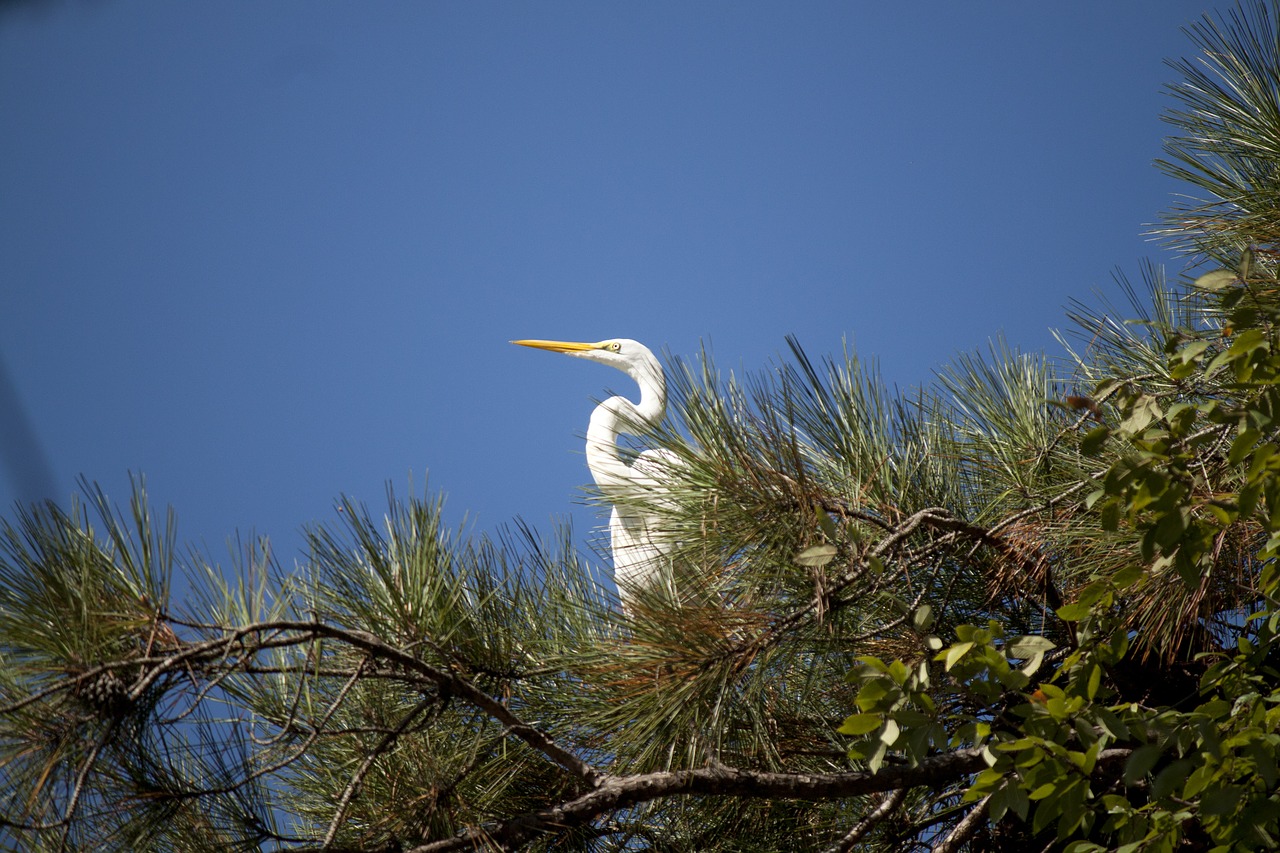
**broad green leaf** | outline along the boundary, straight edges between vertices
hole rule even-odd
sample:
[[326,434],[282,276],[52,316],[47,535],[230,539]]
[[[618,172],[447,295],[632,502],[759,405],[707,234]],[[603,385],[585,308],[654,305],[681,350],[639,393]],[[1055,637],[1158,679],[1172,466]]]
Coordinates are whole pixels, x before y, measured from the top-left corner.
[[905,663],[899,660],[894,660],[889,667],[889,675],[897,685],[904,685],[907,680],[909,673]]
[[1187,777],[1189,772],[1193,765],[1192,761],[1188,759],[1181,759],[1171,763],[1156,774],[1151,786],[1151,796],[1156,799],[1163,799],[1171,795]]
[[839,539],[838,529],[836,524],[829,513],[820,508],[816,508],[816,515],[820,526],[827,537],[833,541]]
[[1096,697],[1101,681],[1102,671],[1102,667],[1095,664],[1091,667],[1086,688],[1086,696],[1091,702]]
[[1194,282],[1194,286],[1198,289],[1212,292],[1216,292],[1230,286],[1238,280],[1237,273],[1225,269],[1215,270],[1198,277]]
[[1190,801],[1197,797],[1210,783],[1215,775],[1214,768],[1208,765],[1202,765],[1185,777],[1181,795],[1182,799]]
[[1234,811],[1243,792],[1241,788],[1236,786],[1227,786],[1225,787],[1214,787],[1205,791],[1200,801],[1200,807],[1201,813],[1209,815],[1221,815],[1228,814]]
[[1184,363],[1188,363],[1198,359],[1207,348],[1211,345],[1211,341],[1201,340],[1189,342],[1179,350],[1178,355]]
[[1020,819],[1025,820],[1028,814],[1030,805],[1026,791],[1020,785],[1014,784],[1007,785],[1008,795],[1008,809],[1017,814]]
[[1127,739],[1130,735],[1130,729],[1118,716],[1108,709],[1097,706],[1094,711],[1099,724],[1111,738],[1119,740]]
[[820,567],[830,563],[835,556],[838,549],[834,545],[823,544],[808,547],[795,556],[795,561],[798,565],[806,567]]
[[1042,654],[1055,648],[1056,644],[1047,638],[1039,635],[1022,635],[1009,640],[1005,646],[1007,657],[1022,659],[1028,659],[1037,654]]
[[1006,784],[992,792],[988,804],[988,810],[990,818],[993,822],[998,823],[1002,820],[1008,807],[1008,791],[1010,786]]
[[882,740],[877,742],[875,747],[871,754],[867,759],[867,764],[868,768],[873,774],[877,772],[883,764],[887,751],[887,746]]
[[1100,511],[1100,517],[1101,525],[1104,530],[1113,532],[1118,529],[1121,515],[1121,505],[1119,499],[1113,498],[1102,503]]
[[1149,425],[1162,417],[1162,412],[1156,397],[1142,393],[1134,403],[1129,412],[1120,425],[1121,429],[1131,434],[1141,433]]
[[1159,760],[1164,751],[1163,746],[1157,743],[1142,745],[1134,750],[1126,761],[1124,776],[1126,786],[1133,787],[1148,774]]
[[1050,796],[1055,793],[1058,788],[1058,781],[1043,783],[1028,794],[1028,799],[1032,801],[1038,801]]
[[1111,580],[1117,589],[1125,589],[1137,582],[1143,575],[1145,570],[1140,564],[1133,564],[1121,569],[1111,576]]
[[861,735],[866,734],[879,728],[883,720],[882,715],[871,713],[862,713],[849,716],[837,730],[840,734],[853,735]]
[[1098,580],[1087,585],[1080,593],[1077,598],[1077,602],[1090,607],[1100,601],[1110,593],[1111,585],[1107,580]]
[[899,692],[895,686],[886,678],[876,678],[866,682],[859,691],[855,701],[858,707],[865,712],[870,712],[888,703],[882,701],[891,693],[896,696]]
[[1077,602],[1065,605],[1056,611],[1060,619],[1069,622],[1078,621],[1088,616],[1091,610],[1090,606],[1081,602]]
[[995,789],[1004,782],[1004,774],[989,767],[979,772],[964,796],[964,801],[975,801]]
[[1235,337],[1228,350],[1229,354],[1236,356],[1246,355],[1260,348],[1269,348],[1269,343],[1263,330],[1258,328],[1248,328]]
[[1100,453],[1110,435],[1110,428],[1105,425],[1099,425],[1090,430],[1080,440],[1080,452],[1087,456],[1095,456]]
[[1245,429],[1233,442],[1228,453],[1228,462],[1233,465],[1241,463],[1255,446],[1261,438],[1261,432],[1256,429]]
[[944,652],[945,668],[946,671],[950,671],[953,665],[958,661],[973,648],[974,642],[963,642],[952,646]]

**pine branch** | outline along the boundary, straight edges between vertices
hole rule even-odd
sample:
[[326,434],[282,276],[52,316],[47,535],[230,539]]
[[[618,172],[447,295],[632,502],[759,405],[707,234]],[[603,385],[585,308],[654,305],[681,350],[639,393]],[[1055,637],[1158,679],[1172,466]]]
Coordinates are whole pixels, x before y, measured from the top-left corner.
[[826,850],[825,853],[847,853],[853,849],[872,828],[890,814],[901,804],[907,792],[907,788],[899,788],[888,793],[876,807],[861,820],[844,836],[834,845]]
[[340,798],[322,844],[322,849],[330,848],[340,828],[350,802],[357,792],[364,778],[377,759],[394,745],[397,739],[406,732],[414,720],[435,704],[433,697],[420,702],[404,716],[395,729],[386,733],[379,743],[370,751],[352,777]]
[[938,844],[933,847],[931,853],[953,853],[961,849],[977,830],[986,816],[988,812],[991,795],[988,795],[981,800],[955,825],[950,833]]
[[721,765],[702,769],[607,777],[595,790],[571,800],[495,824],[469,829],[450,839],[423,844],[406,853],[450,853],[481,849],[488,843],[513,847],[544,833],[561,832],[585,824],[611,812],[660,798],[685,795],[774,799],[828,800],[922,786],[935,786],[953,782],[987,766],[980,749],[963,749],[922,761],[916,766],[885,767],[876,773],[861,771],[826,774],[787,773],[744,770]]

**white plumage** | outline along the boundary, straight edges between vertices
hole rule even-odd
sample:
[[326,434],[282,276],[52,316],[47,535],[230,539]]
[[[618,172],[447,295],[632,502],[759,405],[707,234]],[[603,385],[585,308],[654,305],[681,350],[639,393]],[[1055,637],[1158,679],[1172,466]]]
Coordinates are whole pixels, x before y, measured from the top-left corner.
[[615,580],[625,608],[637,590],[659,584],[670,585],[669,553],[673,540],[661,529],[661,517],[650,508],[660,505],[664,482],[678,457],[667,449],[647,449],[630,463],[621,454],[616,441],[621,433],[634,434],[641,428],[658,424],[664,415],[666,402],[665,379],[661,365],[649,349],[631,339],[610,339],[594,343],[535,340],[517,340],[514,344],[558,352],[612,366],[628,374],[640,387],[640,399],[637,404],[620,395],[609,398],[593,409],[587,432],[586,452],[588,467],[600,492],[614,504],[609,525]]

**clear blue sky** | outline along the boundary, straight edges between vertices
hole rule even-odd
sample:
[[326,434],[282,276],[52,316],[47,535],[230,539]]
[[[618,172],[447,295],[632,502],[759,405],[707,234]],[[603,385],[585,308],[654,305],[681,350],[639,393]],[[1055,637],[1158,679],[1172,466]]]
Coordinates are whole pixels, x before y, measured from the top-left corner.
[[[632,390],[624,377],[599,366],[509,346],[508,339],[633,337],[687,356],[709,341],[722,368],[760,370],[795,333],[813,355],[840,351],[846,338],[900,387],[929,382],[936,366],[1002,332],[1022,350],[1056,349],[1048,328],[1063,325],[1062,306],[1158,252],[1143,235],[1179,188],[1149,165],[1160,152],[1171,72],[1162,60],[1192,52],[1181,27],[1211,7],[1203,2],[560,2],[27,2],[0,2],[0,354],[51,469],[51,484],[22,486],[0,469],[0,506],[34,487],[65,501],[82,473],[125,503],[128,471],[145,472],[154,500],[177,507],[180,535],[222,558],[235,531],[269,534],[286,566],[299,555],[302,525],[330,518],[342,493],[380,507],[386,482],[446,492],[450,516],[489,530],[520,515],[538,527],[572,512],[582,540],[594,516],[575,502],[588,478],[580,447],[593,397]],[[28,454],[4,399],[10,456]]]

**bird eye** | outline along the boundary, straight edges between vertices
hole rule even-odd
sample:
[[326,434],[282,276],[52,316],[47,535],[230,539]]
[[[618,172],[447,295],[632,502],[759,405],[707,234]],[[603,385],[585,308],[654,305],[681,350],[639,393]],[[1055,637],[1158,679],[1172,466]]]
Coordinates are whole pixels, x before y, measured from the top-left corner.
[[608,345],[608,349],[614,352],[619,352],[621,349],[621,344],[618,342],[613,342]]

